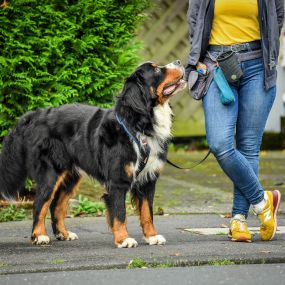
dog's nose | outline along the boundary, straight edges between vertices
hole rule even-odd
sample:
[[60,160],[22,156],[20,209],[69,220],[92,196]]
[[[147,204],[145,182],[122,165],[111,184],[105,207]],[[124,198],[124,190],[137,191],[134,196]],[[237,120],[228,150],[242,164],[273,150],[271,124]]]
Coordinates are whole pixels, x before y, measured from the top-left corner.
[[181,61],[179,60],[177,60],[173,62],[175,66],[176,65],[181,66]]

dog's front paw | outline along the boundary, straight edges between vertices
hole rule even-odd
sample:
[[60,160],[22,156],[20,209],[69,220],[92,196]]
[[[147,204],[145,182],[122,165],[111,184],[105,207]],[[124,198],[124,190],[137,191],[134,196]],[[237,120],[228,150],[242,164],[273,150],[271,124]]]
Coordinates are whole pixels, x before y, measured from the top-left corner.
[[66,240],[68,241],[77,240],[78,238],[77,234],[76,234],[72,232],[68,231],[68,235],[66,236],[65,237],[62,233],[58,233],[56,236],[57,239],[62,241]]
[[77,234],[72,232],[68,231],[69,235],[68,236],[68,240],[77,240],[78,238]]
[[49,236],[45,235],[40,235],[36,237],[35,237],[32,242],[34,244],[38,245],[42,245],[49,244],[50,243],[50,239]]
[[126,238],[126,239],[121,242],[122,243],[117,244],[117,247],[120,248],[133,248],[138,246],[138,244],[136,240],[132,238]]
[[164,245],[166,243],[166,239],[161,235],[154,235],[156,236],[144,237],[144,238],[146,242],[150,245]]

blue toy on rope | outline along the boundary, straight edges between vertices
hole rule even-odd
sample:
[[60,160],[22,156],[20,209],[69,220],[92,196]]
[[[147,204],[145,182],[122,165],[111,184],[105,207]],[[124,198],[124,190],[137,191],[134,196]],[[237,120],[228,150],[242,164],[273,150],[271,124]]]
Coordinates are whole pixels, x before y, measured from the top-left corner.
[[233,92],[228,83],[228,82],[225,77],[223,72],[219,66],[214,70],[214,78],[213,78],[217,85],[220,91],[220,99],[223,105],[228,105],[232,103],[235,102],[235,97]]

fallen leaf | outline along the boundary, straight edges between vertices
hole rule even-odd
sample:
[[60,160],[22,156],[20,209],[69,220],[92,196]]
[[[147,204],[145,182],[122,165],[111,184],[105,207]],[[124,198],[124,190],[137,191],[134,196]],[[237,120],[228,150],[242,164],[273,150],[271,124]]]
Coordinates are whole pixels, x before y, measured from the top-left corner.
[[232,216],[232,214],[230,213],[226,213],[224,214],[220,214],[220,217],[223,218],[231,218]]

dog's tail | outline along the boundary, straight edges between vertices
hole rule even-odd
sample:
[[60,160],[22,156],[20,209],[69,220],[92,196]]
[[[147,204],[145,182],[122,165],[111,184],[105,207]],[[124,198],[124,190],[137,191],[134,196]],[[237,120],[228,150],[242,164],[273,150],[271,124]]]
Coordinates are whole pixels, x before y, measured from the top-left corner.
[[2,151],[0,155],[0,196],[8,200],[13,200],[21,190],[23,190],[25,185],[25,181],[27,174],[25,164],[25,153],[23,141],[22,137],[19,131],[19,124],[4,138],[3,144]]

